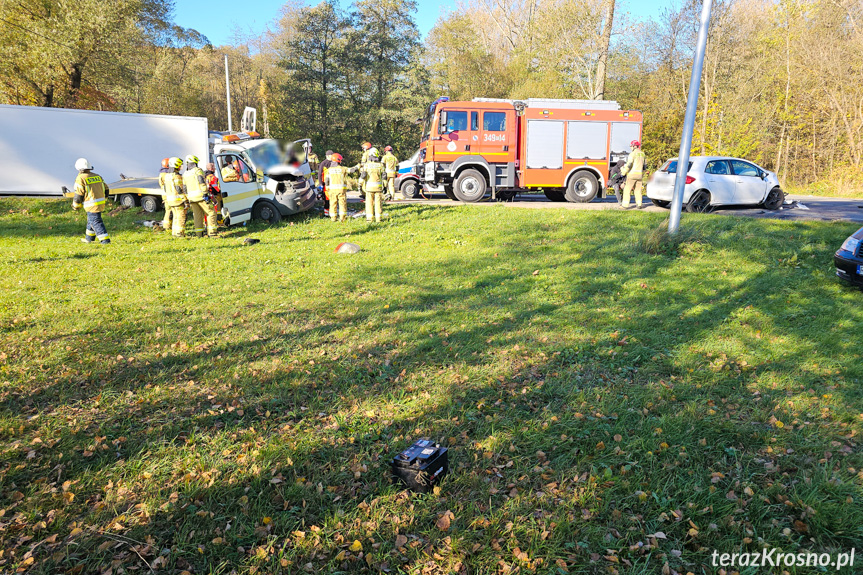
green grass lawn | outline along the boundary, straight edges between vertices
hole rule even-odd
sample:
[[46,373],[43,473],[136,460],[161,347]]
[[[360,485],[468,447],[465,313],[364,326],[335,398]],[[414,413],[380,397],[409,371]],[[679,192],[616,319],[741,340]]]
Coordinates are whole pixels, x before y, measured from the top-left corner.
[[[389,220],[375,227],[358,220],[337,225],[313,215],[277,226],[231,229],[224,238],[174,240],[133,223],[146,215],[128,212],[106,219],[113,245],[83,245],[84,216],[69,211],[69,201],[6,200],[0,201],[0,328],[0,572],[57,573],[610,573],[712,573],[711,552],[755,551],[765,546],[835,552],[863,549],[862,363],[863,294],[835,279],[831,255],[856,225],[685,215],[682,226],[699,229],[694,239],[663,255],[648,255],[636,247],[640,236],[661,223],[662,214],[389,205]],[[435,493],[414,496],[389,483],[388,460],[418,438],[433,438],[450,448],[451,470]],[[358,255],[334,254],[337,243],[348,240],[364,247]],[[241,245],[245,234],[262,240],[255,246]]]

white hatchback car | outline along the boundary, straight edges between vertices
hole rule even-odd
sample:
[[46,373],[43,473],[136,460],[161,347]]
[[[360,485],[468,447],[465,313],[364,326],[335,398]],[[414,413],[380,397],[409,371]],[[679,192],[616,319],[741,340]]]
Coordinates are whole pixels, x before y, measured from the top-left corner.
[[[759,205],[770,210],[777,210],[784,204],[785,196],[776,175],[748,161],[736,158],[708,156],[692,156],[690,160],[683,197],[683,204],[688,212],[705,212],[717,206],[740,205]],[[646,194],[658,207],[669,208],[672,199],[678,161],[674,158],[669,160],[649,178],[646,188]]]

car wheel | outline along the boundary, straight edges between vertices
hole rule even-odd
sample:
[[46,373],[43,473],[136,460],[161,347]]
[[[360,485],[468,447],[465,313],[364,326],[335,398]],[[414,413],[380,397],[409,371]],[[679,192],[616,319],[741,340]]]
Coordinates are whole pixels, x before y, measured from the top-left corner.
[[400,185],[400,190],[402,194],[405,199],[414,199],[418,197],[419,193],[419,185],[415,180],[409,179]]
[[565,192],[560,189],[553,188],[549,189],[544,189],[543,191],[545,195],[550,201],[557,202],[561,202],[566,201]]
[[597,179],[592,173],[586,171],[582,171],[576,173],[570,180],[565,193],[565,199],[570,202],[586,203],[591,201],[597,196],[599,189],[599,185]]
[[487,189],[487,183],[485,178],[479,171],[472,169],[467,169],[458,176],[453,187],[453,194],[457,200],[464,202],[476,202],[480,200],[485,196]]
[[651,202],[655,205],[661,208],[666,209],[670,208],[671,203],[670,201],[666,201],[654,199],[651,199]]
[[151,213],[156,212],[159,208],[161,203],[158,197],[150,195],[146,195],[141,198],[141,206],[146,213]]
[[282,219],[281,213],[275,205],[268,201],[260,201],[255,204],[252,215],[254,219],[262,220],[271,225],[278,224]]
[[785,199],[785,193],[778,187],[774,187],[769,192],[762,205],[765,209],[773,211],[780,209],[784,203]]
[[120,205],[126,209],[130,209],[136,207],[137,203],[135,195],[130,194],[122,194],[118,199]]
[[686,211],[690,213],[708,213],[711,209],[710,203],[711,199],[711,196],[709,192],[705,190],[697,190],[691,197],[689,202],[686,207]]

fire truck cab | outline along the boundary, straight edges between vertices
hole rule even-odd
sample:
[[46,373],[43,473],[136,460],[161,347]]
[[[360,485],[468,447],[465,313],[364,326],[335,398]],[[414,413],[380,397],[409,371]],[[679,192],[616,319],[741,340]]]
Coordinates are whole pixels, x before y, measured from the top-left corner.
[[419,175],[427,186],[441,185],[450,199],[475,203],[490,193],[493,199],[510,199],[521,191],[542,191],[552,201],[588,202],[604,195],[610,167],[629,154],[631,140],[641,140],[642,116],[639,111],[624,111],[613,101],[533,99],[522,101],[477,98],[471,101],[451,101],[443,96],[430,105],[424,118],[418,167]]

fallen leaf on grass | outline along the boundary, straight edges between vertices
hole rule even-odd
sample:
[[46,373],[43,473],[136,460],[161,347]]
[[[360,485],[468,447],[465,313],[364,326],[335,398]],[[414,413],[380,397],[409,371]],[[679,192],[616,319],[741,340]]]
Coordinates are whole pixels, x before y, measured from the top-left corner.
[[361,551],[362,551],[363,547],[360,541],[356,540],[350,545],[349,550],[352,552],[357,553]]
[[454,514],[448,509],[445,513],[438,518],[435,525],[439,530],[445,531],[449,529],[451,525],[451,521],[454,517]]
[[408,540],[406,536],[400,534],[396,536],[395,547],[398,548],[402,547],[407,544]]

